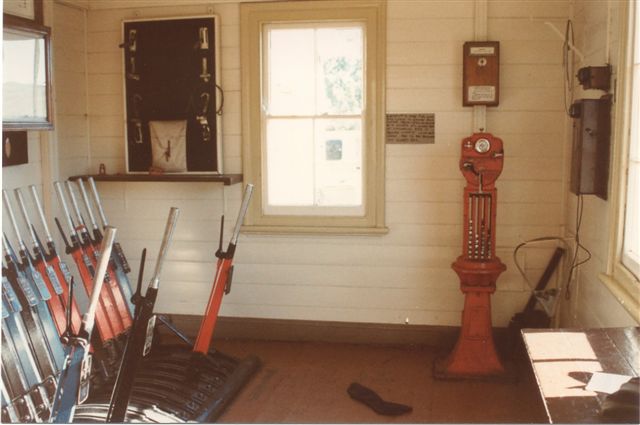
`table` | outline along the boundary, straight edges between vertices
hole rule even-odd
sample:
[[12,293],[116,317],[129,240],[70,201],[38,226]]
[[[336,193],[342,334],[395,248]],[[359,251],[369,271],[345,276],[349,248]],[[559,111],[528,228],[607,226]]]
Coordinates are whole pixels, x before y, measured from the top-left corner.
[[600,423],[600,407],[607,394],[586,390],[585,387],[594,372],[603,372],[640,377],[640,327],[624,328],[580,329],[526,329],[522,331],[523,338],[544,403],[550,423]]

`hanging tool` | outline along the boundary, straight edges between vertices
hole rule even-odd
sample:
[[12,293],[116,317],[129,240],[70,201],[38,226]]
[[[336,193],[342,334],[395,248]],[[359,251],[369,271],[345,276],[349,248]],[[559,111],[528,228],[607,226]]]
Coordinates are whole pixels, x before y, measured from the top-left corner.
[[96,273],[94,274],[93,289],[87,311],[83,317],[81,328],[79,333],[69,338],[69,352],[66,357],[65,366],[60,375],[57,386],[57,390],[54,398],[51,417],[51,421],[57,423],[70,423],[74,415],[75,407],[85,401],[89,393],[89,376],[91,372],[91,357],[89,351],[89,343],[94,325],[101,291],[111,252],[113,242],[116,232],[116,228],[110,227],[105,230],[105,236],[100,250],[101,254],[97,264]]
[[153,312],[160,281],[160,275],[173,235],[179,214],[179,208],[171,208],[157,260],[153,276],[144,295],[137,306],[134,326],[127,343],[111,398],[111,404],[107,418],[107,422],[124,422],[128,404],[133,390],[133,384],[139,362],[148,352],[151,346],[155,323]]
[[[66,239],[65,234],[57,218],[55,220],[64,242],[66,246],[66,253],[71,255],[76,265],[84,287],[88,294],[93,292],[93,282],[94,268],[92,263],[80,242],[80,238],[78,234],[68,209],[64,194],[60,183],[55,181],[54,185],[67,222],[68,229],[70,237],[70,242]],[[105,292],[106,288],[102,287],[101,292],[100,302],[96,312],[96,324],[101,341],[106,346],[111,344],[107,343],[115,338],[114,326],[111,321],[111,316],[110,312],[114,310],[109,298]]]
[[53,269],[56,274],[62,290],[61,297],[65,309],[72,308],[72,314],[71,318],[73,331],[78,332],[80,327],[81,319],[81,315],[76,301],[74,299],[71,306],[65,304],[69,298],[69,283],[72,277],[67,265],[59,256],[56,249],[55,244],[52,238],[35,186],[31,184],[30,189],[33,201],[39,216],[42,227],[44,229],[46,238],[46,250],[35,229],[35,226],[31,225],[32,232],[38,245],[39,252],[42,252],[46,261]]
[[199,46],[201,50],[205,50],[209,48],[208,35],[208,28],[206,27],[200,27],[199,30]]
[[200,78],[204,81],[202,82],[208,83],[211,77],[211,75],[208,70],[208,61],[206,57],[201,58],[201,71]]
[[196,117],[196,121],[200,124],[202,137],[203,142],[209,142],[211,138],[211,131],[207,116],[208,112],[209,105],[210,99],[210,94],[205,92],[200,95],[200,98],[202,102],[202,106],[200,109],[200,113]]
[[253,190],[253,184],[247,184],[244,193],[242,202],[231,238],[226,251],[222,250],[223,231],[224,217],[222,218],[219,247],[215,254],[218,259],[217,264],[216,272],[210,297],[193,349],[194,352],[206,355],[209,351],[223,295],[229,293],[230,289],[233,271],[233,260],[240,231],[241,226],[247,211]]

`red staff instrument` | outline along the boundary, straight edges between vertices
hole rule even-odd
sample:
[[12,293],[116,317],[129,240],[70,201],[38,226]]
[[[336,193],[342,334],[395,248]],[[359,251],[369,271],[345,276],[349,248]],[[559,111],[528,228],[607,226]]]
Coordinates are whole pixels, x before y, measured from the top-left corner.
[[216,273],[210,297],[194,346],[193,351],[204,355],[208,354],[219,311],[224,294],[229,292],[232,277],[233,267],[233,260],[240,231],[240,229],[248,208],[253,189],[253,184],[247,184],[244,193],[242,202],[231,239],[226,251],[222,250],[223,229],[224,217],[222,218],[219,248],[215,254],[218,259],[217,264]]
[[455,348],[443,364],[436,364],[436,376],[448,378],[480,377],[504,374],[505,369],[497,355],[492,334],[490,296],[496,289],[496,279],[507,268],[495,254],[495,240],[497,191],[494,185],[503,168],[503,151],[502,140],[488,133],[477,133],[462,140],[462,149],[460,168],[467,182],[464,192],[463,252],[451,266],[460,278],[462,291],[465,295],[461,332]]

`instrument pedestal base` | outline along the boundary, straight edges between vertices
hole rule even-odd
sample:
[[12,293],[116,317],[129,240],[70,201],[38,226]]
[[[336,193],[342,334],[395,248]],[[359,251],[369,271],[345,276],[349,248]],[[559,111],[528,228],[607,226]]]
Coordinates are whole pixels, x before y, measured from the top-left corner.
[[465,291],[465,303],[462,315],[462,326],[458,340],[453,350],[446,359],[437,360],[434,366],[434,377],[445,379],[459,379],[497,377],[505,376],[507,372],[497,353],[493,337],[491,322],[490,297],[492,291],[485,287],[479,287],[477,291],[471,290],[467,287]]

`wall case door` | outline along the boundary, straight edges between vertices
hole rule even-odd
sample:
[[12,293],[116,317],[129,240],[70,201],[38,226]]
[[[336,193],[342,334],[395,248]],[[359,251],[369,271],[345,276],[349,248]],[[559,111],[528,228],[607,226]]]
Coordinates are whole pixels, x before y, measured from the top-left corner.
[[219,39],[219,18],[215,16],[205,16],[123,21],[123,50],[127,168],[127,173],[146,173],[153,169],[167,173],[222,173],[221,113],[223,100],[222,90],[220,86]]

